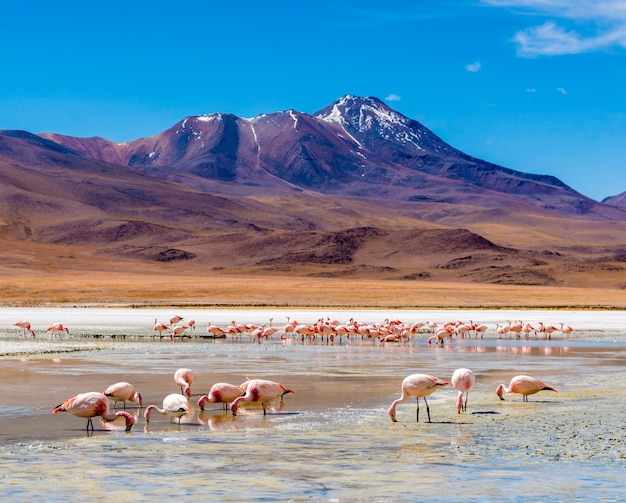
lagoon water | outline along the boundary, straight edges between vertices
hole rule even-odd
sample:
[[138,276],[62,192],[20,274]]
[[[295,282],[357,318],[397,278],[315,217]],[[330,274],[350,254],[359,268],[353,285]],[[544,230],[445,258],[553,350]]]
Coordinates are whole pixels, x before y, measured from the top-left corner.
[[[0,313],[0,425],[0,493],[3,501],[79,501],[83,500],[156,501],[173,498],[188,501],[626,501],[626,313],[619,311],[434,310],[261,310],[82,308],[4,308]],[[141,391],[145,404],[160,404],[165,395],[179,391],[172,378],[177,367],[193,368],[197,376],[192,388],[192,404],[217,381],[240,383],[251,377],[277,380],[296,392],[285,397],[284,407],[265,416],[256,407],[234,417],[217,405],[184,418],[180,426],[157,414],[147,426],[139,409],[132,409],[138,420],[129,434],[121,424],[95,422],[95,433],[86,434],[86,420],[50,410],[78,392],[101,391],[114,381],[130,381]],[[470,320],[490,326],[483,338],[456,339],[442,346],[428,346],[426,331],[408,342],[382,344],[370,341],[312,342],[270,340],[257,345],[245,336],[239,341],[227,340],[154,338],[153,321],[166,321],[174,313],[197,321],[197,335],[206,335],[207,322],[224,327],[232,321],[282,326],[289,316],[307,324],[325,316],[344,322],[351,318],[370,323],[394,317],[405,322]],[[448,386],[428,397],[432,422],[426,422],[423,401],[417,423],[415,399],[398,406],[396,423],[391,422],[386,409],[400,394],[401,380],[410,373],[429,373],[448,380],[459,366],[473,369],[477,383],[470,393],[467,413],[456,414],[456,391]],[[500,338],[494,324],[517,320],[571,325],[576,329],[570,337],[557,332],[552,337]],[[494,394],[497,385],[518,374],[533,375],[559,390],[539,392],[524,403],[520,395],[506,395],[503,402]],[[56,321],[69,326],[70,337],[51,340],[44,330]],[[28,319],[38,336],[19,337],[15,321]]]

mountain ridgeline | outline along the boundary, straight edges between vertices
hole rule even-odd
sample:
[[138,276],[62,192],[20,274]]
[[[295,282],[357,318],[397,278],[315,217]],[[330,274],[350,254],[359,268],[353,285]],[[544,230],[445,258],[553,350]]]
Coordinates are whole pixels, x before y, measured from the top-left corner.
[[80,138],[48,133],[38,135],[23,131],[0,131],[0,237],[29,251],[36,245],[70,247],[62,256],[91,256],[95,261],[120,257],[137,261],[191,263],[221,269],[243,268],[283,272],[291,267],[333,267],[338,270],[309,271],[305,274],[372,274],[404,279],[432,279],[533,284],[560,284],[559,275],[552,270],[556,263],[585,260],[605,264],[608,272],[626,256],[626,210],[618,204],[603,204],[578,193],[553,176],[523,173],[477,159],[452,147],[420,123],[401,114],[374,98],[344,96],[314,115],[291,110],[245,118],[219,113],[188,117],[158,135],[118,144],[103,138]]

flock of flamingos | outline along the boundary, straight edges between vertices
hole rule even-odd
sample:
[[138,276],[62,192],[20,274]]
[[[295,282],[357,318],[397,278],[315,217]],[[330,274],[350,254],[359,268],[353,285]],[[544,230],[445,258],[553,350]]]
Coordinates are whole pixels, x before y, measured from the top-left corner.
[[[284,344],[300,338],[303,342],[308,338],[332,341],[338,338],[361,338],[384,342],[396,342],[410,339],[423,329],[432,334],[427,343],[441,343],[451,337],[481,336],[487,330],[486,326],[472,323],[451,322],[440,325],[431,322],[406,324],[398,320],[386,320],[382,323],[369,324],[359,323],[352,319],[346,325],[327,319],[320,319],[312,324],[301,324],[288,317],[288,323],[280,330],[272,326],[272,317],[269,325],[238,324],[234,321],[227,327],[221,328],[208,323],[207,330],[211,338],[240,337],[247,332],[251,340],[259,342],[279,331]],[[126,402],[136,402],[139,408],[143,407],[142,396],[129,382],[117,382],[102,392],[89,392],[76,395],[53,409],[52,413],[67,412],[75,416],[87,419],[87,431],[93,431],[92,418],[99,417],[108,423],[124,416],[126,424],[126,431],[130,431],[136,421],[135,417],[124,410],[110,412],[109,400],[114,401],[114,411],[120,401],[126,410]],[[239,385],[227,383],[215,383],[207,395],[202,395],[196,403],[203,412],[206,403],[222,403],[224,411],[229,410],[235,416],[242,404],[260,404],[265,416],[269,407],[278,402],[277,410],[283,409],[283,395],[294,392],[280,383],[264,379],[251,379]],[[449,381],[427,374],[413,374],[404,378],[401,385],[401,396],[392,403],[388,410],[389,417],[396,423],[396,407],[406,402],[412,397],[416,398],[416,421],[419,421],[420,397],[424,402],[429,423],[431,420],[427,397],[441,387],[452,385],[458,392],[456,405],[458,414],[467,410],[467,396],[475,381],[474,373],[465,367],[455,370]],[[191,369],[181,368],[174,373],[174,381],[180,388],[180,392],[167,395],[163,400],[162,407],[150,404],[144,411],[144,420],[147,425],[153,412],[167,416],[171,421],[193,413],[191,402],[191,386],[196,376]],[[527,323],[509,321],[507,325],[496,324],[496,330],[500,336],[514,335],[518,337],[541,334],[548,339],[555,330],[569,335],[574,329],[561,323],[561,327],[539,323],[537,328]],[[512,378],[508,386],[500,383],[495,392],[502,401],[504,393],[519,393],[526,402],[529,396],[544,390],[558,392],[554,388],[533,377],[518,375]],[[169,334],[170,340],[183,335],[188,329],[195,330],[195,323],[192,319],[182,326],[183,317],[173,316],[169,324],[154,322],[154,330],[161,338]],[[63,332],[69,335],[69,330],[61,324],[55,324],[46,331],[58,336]],[[35,333],[27,322],[20,321],[14,324],[34,337]]]
[[[443,343],[446,339],[483,336],[489,327],[484,324],[479,324],[472,322],[452,321],[440,324],[431,321],[406,324],[400,320],[387,320],[371,324],[360,322],[352,318],[345,325],[336,320],[320,318],[315,323],[301,323],[287,316],[287,322],[281,329],[272,325],[273,318],[269,319],[269,326],[249,323],[245,324],[234,321],[225,328],[207,323],[207,335],[196,335],[196,320],[190,320],[183,324],[183,317],[177,315],[170,318],[169,323],[162,323],[154,319],[153,334],[161,339],[169,336],[170,340],[195,337],[206,337],[214,340],[230,337],[234,340],[239,340],[247,333],[250,340],[260,343],[264,340],[271,339],[274,334],[279,333],[282,341],[286,343],[294,340],[313,341],[319,340],[329,342],[360,339],[364,339],[381,342],[399,342],[411,340],[419,333],[431,333],[427,343]],[[559,332],[569,335],[573,332],[573,328],[561,322],[559,327],[541,322],[537,326],[519,321],[508,321],[507,325],[496,324],[495,329],[498,335],[502,337],[514,336],[519,337],[541,336],[549,340],[554,332]],[[54,323],[45,331],[51,338],[69,335],[69,328],[61,323]],[[20,334],[26,337],[28,333],[34,338],[36,334],[28,321],[19,321],[14,324],[20,329]]]
[[[53,409],[51,413],[65,412],[88,420],[86,430],[94,430],[92,418],[99,417],[104,421],[111,422],[121,417],[125,418],[126,431],[130,431],[136,421],[134,416],[124,410],[111,412],[109,408],[109,400],[113,401],[116,410],[118,402],[122,402],[125,410],[127,401],[137,403],[140,409],[144,406],[141,394],[129,382],[116,382],[102,392],[92,392],[82,393],[70,398]],[[274,403],[279,403],[275,410],[282,410],[284,394],[295,393],[280,383],[265,379],[251,379],[239,385],[221,382],[213,385],[207,395],[202,395],[196,403],[203,412],[206,403],[221,403],[225,412],[228,408],[235,417],[241,404],[260,404],[265,416]],[[397,406],[408,401],[410,397],[415,397],[417,404],[416,422],[419,421],[419,399],[422,398],[426,406],[428,422],[431,422],[430,411],[426,398],[440,387],[451,385],[458,391],[456,406],[458,414],[467,410],[468,393],[475,383],[474,373],[468,368],[455,369],[450,382],[427,374],[412,374],[403,379],[401,386],[401,396],[392,403],[387,411],[393,422],[397,422],[396,417]],[[183,416],[193,414],[191,403],[191,386],[195,378],[195,373],[189,368],[179,368],[174,375],[174,382],[180,386],[181,392],[168,394],[163,400],[162,408],[155,405],[149,405],[144,412],[144,423],[149,424],[152,411],[166,416],[172,421],[178,418],[178,425]],[[500,384],[496,390],[498,397],[503,400],[503,393],[518,393],[523,395],[523,400],[527,402],[528,396],[544,390],[557,391],[556,389],[531,376],[519,375],[512,378],[508,386]]]

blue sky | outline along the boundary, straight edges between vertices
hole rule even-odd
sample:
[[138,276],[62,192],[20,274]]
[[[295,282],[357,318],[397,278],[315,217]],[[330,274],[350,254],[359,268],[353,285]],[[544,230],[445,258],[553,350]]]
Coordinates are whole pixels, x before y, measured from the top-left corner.
[[159,133],[187,116],[226,111],[245,118],[291,108],[313,114],[344,94],[378,97],[403,114],[421,122],[449,144],[473,156],[521,171],[554,175],[578,191],[597,200],[626,191],[626,0],[396,0],[225,2],[191,0],[181,3],[160,1],[56,2],[36,0],[4,4],[0,24],[0,129],[23,129],[34,133],[51,132],[83,137],[98,136],[122,142]]

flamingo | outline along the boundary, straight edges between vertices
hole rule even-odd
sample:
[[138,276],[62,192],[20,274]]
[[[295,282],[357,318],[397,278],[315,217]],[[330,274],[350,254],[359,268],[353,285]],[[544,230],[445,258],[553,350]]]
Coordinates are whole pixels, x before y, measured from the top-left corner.
[[224,411],[228,408],[228,404],[232,402],[237,398],[244,395],[244,390],[239,386],[227,383],[220,382],[213,385],[207,395],[202,395],[198,401],[198,407],[204,412],[204,405],[206,402],[211,403],[222,403]]
[[523,395],[523,401],[528,401],[528,395],[534,394],[543,390],[548,390],[558,392],[553,387],[549,386],[535,378],[523,375],[519,375],[512,378],[508,387],[503,384],[498,385],[496,392],[500,399],[504,400],[502,393],[518,393]]
[[172,331],[170,335],[170,339],[173,340],[174,337],[182,337],[182,336],[187,328],[190,328],[186,325],[180,325],[172,328]]
[[35,333],[32,329],[31,331],[31,326],[30,322],[26,321],[19,321],[15,323],[14,324],[14,325],[20,328],[20,333],[23,333],[25,338],[26,337],[26,333],[27,331],[31,333],[32,337],[35,337]]
[[520,337],[520,332],[522,332],[524,327],[522,321],[516,321],[513,325],[509,320],[509,325],[508,327],[509,331],[516,335],[516,337]]
[[56,323],[52,325],[45,331],[48,332],[52,332],[51,337],[54,337],[55,333],[60,339],[60,333],[65,331],[68,335],[69,333],[69,329],[62,324],[60,323]]
[[[565,324],[562,322],[560,322],[561,329],[560,327],[561,332],[567,335],[570,335],[574,330],[571,326],[567,325],[563,325]],[[34,337],[34,332],[33,335]]]
[[194,319],[192,319],[188,321],[188,328],[189,328],[195,331],[196,329],[196,323]]
[[207,325],[207,332],[214,338],[222,338],[226,336],[226,334],[224,330],[220,327],[212,325],[211,326],[211,324],[210,320]]
[[184,318],[178,315],[175,315],[170,318],[170,325],[174,325],[174,324],[178,323],[184,319]]
[[160,408],[155,405],[151,405],[147,407],[144,413],[144,417],[146,424],[150,422],[150,416],[152,411],[156,411],[160,414],[169,416],[170,424],[174,418],[178,418],[178,423],[180,426],[181,417],[191,413],[189,401],[185,396],[175,393],[166,396],[163,400],[163,409]]
[[114,414],[109,412],[109,402],[107,396],[99,392],[89,392],[79,394],[67,400],[52,410],[52,414],[64,411],[69,413],[77,417],[88,418],[86,431],[94,430],[92,418],[99,416],[106,421],[113,421],[120,417],[124,417],[126,422],[126,431],[130,431],[135,422],[134,416],[124,411],[119,411]]
[[543,322],[539,322],[539,327],[536,332],[544,333],[545,334],[547,339],[550,339],[552,333],[558,330],[558,328],[552,325],[547,325],[546,327]]
[[134,402],[138,403],[139,407],[142,407],[143,402],[141,394],[135,390],[135,389],[129,382],[118,382],[111,385],[104,391],[104,395],[114,401],[114,409],[116,408],[119,401],[123,401],[124,409],[126,408],[126,401]]
[[177,385],[181,386],[181,394],[186,394],[187,396],[191,396],[191,389],[190,387],[195,378],[195,373],[191,369],[185,368],[179,368],[174,375],[174,379]]
[[153,330],[159,333],[160,338],[164,337],[163,336],[163,332],[169,330],[170,326],[167,324],[162,323],[158,323],[156,318],[155,317],[153,328]]
[[235,399],[230,406],[233,416],[235,416],[240,402],[260,402],[262,406],[264,415],[266,415],[266,405],[276,399],[280,399],[280,403],[283,404],[283,395],[294,392],[283,385],[273,381],[262,379],[255,379],[247,381],[241,385],[241,389],[245,389],[245,394]]
[[455,330],[453,326],[447,325],[441,328],[440,328],[435,331],[433,336],[428,339],[429,346],[433,340],[436,340],[435,344],[440,342],[442,346],[444,341],[447,337],[451,337]]
[[[459,368],[454,371],[451,380],[452,386],[458,391],[457,408],[458,413],[460,413],[467,410],[467,400],[469,391],[473,386],[475,382],[475,375],[470,369],[464,368]],[[465,401],[463,401],[463,394],[465,394]]]
[[417,413],[416,420],[419,421],[419,398],[422,397],[426,405],[428,417],[428,422],[431,422],[428,404],[426,400],[426,396],[430,395],[440,387],[445,386],[450,384],[450,382],[440,379],[431,375],[421,374],[413,374],[406,377],[402,382],[401,389],[402,393],[401,397],[393,402],[388,411],[393,422],[397,422],[396,417],[396,409],[397,405],[404,403],[408,400],[410,396],[415,396],[417,404]]

